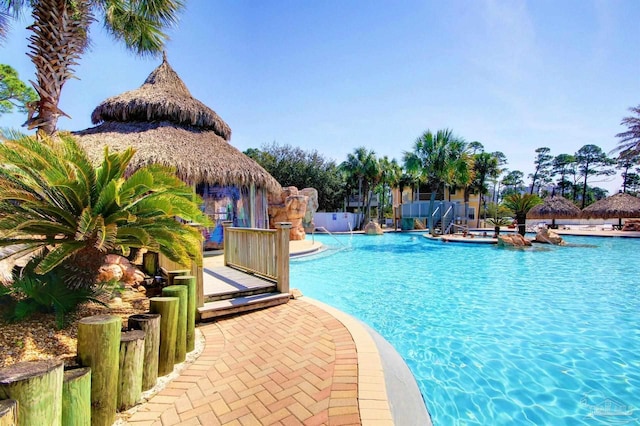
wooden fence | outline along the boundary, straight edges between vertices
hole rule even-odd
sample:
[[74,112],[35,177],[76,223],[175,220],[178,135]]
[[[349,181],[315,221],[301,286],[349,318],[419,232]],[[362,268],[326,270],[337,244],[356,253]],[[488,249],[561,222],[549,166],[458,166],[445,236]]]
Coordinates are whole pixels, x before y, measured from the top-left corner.
[[275,229],[237,228],[230,226],[232,222],[224,222],[224,257],[225,265],[245,271],[275,282],[278,290],[286,294],[289,290],[289,235],[291,224],[287,222],[277,223]]

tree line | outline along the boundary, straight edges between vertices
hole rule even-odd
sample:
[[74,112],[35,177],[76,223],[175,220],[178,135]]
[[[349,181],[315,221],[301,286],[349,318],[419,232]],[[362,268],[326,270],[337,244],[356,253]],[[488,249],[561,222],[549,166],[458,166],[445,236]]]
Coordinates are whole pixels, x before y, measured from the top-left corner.
[[[374,215],[379,219],[393,217],[391,192],[396,187],[402,193],[405,188],[411,188],[411,194],[423,191],[429,193],[431,210],[436,199],[443,199],[446,193],[463,190],[466,215],[471,194],[479,194],[481,201],[481,214],[497,217],[500,209],[499,204],[511,194],[526,194],[539,196],[560,195],[572,201],[581,208],[607,196],[607,191],[595,185],[620,170],[623,180],[620,190],[637,196],[640,190],[640,107],[630,109],[639,117],[627,117],[621,122],[629,129],[615,136],[621,139],[614,158],[597,145],[586,144],[573,154],[561,153],[553,156],[549,147],[536,148],[533,163],[533,172],[527,175],[527,183],[523,171],[507,169],[507,157],[501,151],[487,152],[479,141],[468,142],[450,129],[427,130],[414,141],[412,149],[404,152],[401,161],[384,156],[378,157],[374,151],[362,146],[355,148],[342,163],[337,163],[314,150],[306,151],[301,148],[273,143],[244,152],[259,163],[284,186],[313,187],[318,190],[320,209],[327,211],[344,211],[350,200],[356,200],[365,218],[372,218],[372,197],[377,194],[379,206]],[[505,215],[513,212],[503,210]]]

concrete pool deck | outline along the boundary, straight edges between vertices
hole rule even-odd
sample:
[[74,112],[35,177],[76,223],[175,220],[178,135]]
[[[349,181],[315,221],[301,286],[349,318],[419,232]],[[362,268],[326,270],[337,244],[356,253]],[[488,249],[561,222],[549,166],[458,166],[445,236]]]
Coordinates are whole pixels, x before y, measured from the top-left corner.
[[[126,420],[127,424],[143,426],[194,425],[326,425],[430,425],[431,421],[415,380],[402,359],[382,337],[349,315],[313,299],[302,297],[287,304],[221,319],[211,323],[202,323],[198,327],[205,340],[205,346],[200,356],[165,387],[143,404]],[[293,241],[290,245],[292,256],[312,253],[321,250],[322,244],[310,241]],[[205,268],[223,265],[223,256],[212,256],[204,259]]]

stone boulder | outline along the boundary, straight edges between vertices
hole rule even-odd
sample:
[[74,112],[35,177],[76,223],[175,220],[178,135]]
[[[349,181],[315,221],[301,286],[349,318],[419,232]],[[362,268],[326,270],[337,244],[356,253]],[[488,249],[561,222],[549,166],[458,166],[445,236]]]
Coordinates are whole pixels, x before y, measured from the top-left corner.
[[367,235],[383,235],[383,231],[379,224],[372,221],[370,221],[364,228],[364,233]]
[[565,241],[555,232],[549,229],[545,228],[541,228],[537,233],[534,239],[534,241],[541,243],[556,245],[566,245]]
[[123,282],[127,285],[136,286],[140,284],[145,280],[145,274],[133,265],[124,257],[117,255],[111,254],[106,256],[104,265],[99,269],[98,282],[104,282],[114,280],[114,279],[119,282]]
[[314,188],[306,188],[299,191],[299,194],[308,197],[306,212],[302,222],[305,232],[313,232],[315,229],[315,225],[313,221],[314,213],[318,210],[319,206],[318,199],[318,191]]
[[633,231],[640,232],[640,219],[626,219],[624,223],[622,230],[623,231]]
[[531,246],[532,242],[526,239],[518,233],[513,234],[504,234],[498,236],[498,245],[505,246],[514,246],[518,247]]

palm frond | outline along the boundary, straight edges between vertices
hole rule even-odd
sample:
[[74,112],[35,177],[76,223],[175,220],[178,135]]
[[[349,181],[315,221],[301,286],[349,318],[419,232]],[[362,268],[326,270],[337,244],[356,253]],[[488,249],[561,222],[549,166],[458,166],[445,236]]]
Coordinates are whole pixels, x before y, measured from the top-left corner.
[[83,242],[78,242],[74,241],[72,242],[66,242],[57,246],[43,257],[45,258],[40,261],[35,269],[35,272],[41,275],[51,271],[65,260],[72,256],[87,245]]

